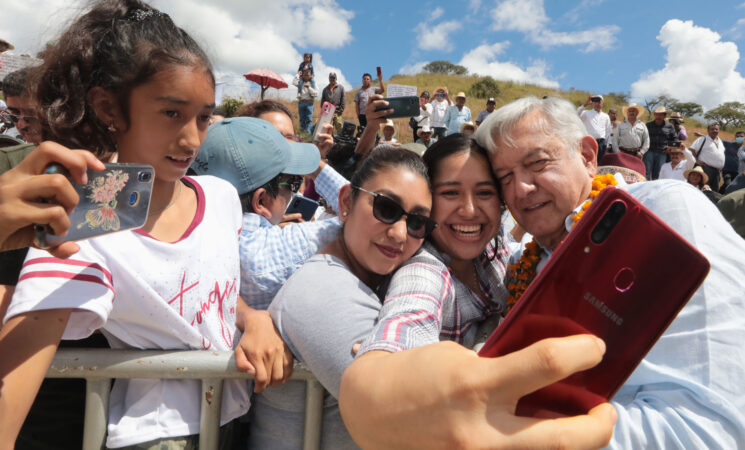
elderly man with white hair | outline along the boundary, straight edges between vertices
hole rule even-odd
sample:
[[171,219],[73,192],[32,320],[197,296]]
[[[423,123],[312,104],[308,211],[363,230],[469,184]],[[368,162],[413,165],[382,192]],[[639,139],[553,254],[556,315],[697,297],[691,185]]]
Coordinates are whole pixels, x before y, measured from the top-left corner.
[[[615,448],[739,448],[745,443],[745,386],[742,382],[745,366],[745,268],[739,255],[745,254],[745,241],[735,234],[712,203],[690,186],[670,179],[622,186],[632,195],[701,251],[712,264],[707,278],[611,401],[619,416],[609,446]],[[589,197],[596,172],[597,142],[587,132],[571,104],[561,99],[529,97],[512,102],[491,114],[476,132],[476,142],[488,149],[493,170],[502,187],[506,204],[517,223],[532,235],[540,250],[539,270],[571,230],[570,218]],[[441,436],[449,430],[480,430],[500,427],[499,421],[490,416],[478,401],[453,417],[447,399],[462,408],[462,396],[490,398],[501,387],[497,384],[468,386],[468,391],[452,388],[479,363],[469,357],[470,349],[457,350],[441,347],[401,352],[396,367],[380,366],[364,372],[351,365],[344,377],[340,401],[346,422],[357,433],[365,433],[360,420],[371,415],[375,425],[407,430],[402,436]],[[574,355],[557,350],[548,358],[549,364]],[[437,395],[413,399],[409,392],[426,392],[428,387]],[[385,411],[399,394],[405,403]],[[355,396],[367,388],[375,394]],[[395,378],[386,377],[398,367]],[[396,386],[384,385],[393,378]],[[643,327],[644,317],[637,318]]]

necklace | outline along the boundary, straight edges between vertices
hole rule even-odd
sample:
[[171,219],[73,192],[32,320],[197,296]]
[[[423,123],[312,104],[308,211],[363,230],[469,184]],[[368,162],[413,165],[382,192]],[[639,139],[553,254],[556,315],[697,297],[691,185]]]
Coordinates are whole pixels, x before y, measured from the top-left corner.
[[163,212],[172,206],[177,201],[181,194],[183,186],[183,183],[179,181],[179,189],[177,194],[165,207],[155,211],[151,211],[147,214],[150,216],[154,216]]
[[[527,245],[520,258],[517,262],[508,266],[508,271],[506,276],[507,286],[509,293],[507,300],[507,311],[508,313],[521,297],[530,284],[536,276],[536,268],[540,261],[543,250],[534,238]],[[589,195],[589,199],[583,203],[581,209],[576,213],[572,215],[573,225],[578,222],[600,192],[607,187],[617,185],[618,183],[612,174],[595,175],[592,184],[592,189]]]

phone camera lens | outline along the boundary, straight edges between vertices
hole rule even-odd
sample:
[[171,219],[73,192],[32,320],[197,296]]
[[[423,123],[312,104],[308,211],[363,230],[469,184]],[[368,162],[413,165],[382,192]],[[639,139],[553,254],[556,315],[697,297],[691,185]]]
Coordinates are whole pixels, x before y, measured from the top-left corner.
[[140,193],[136,191],[131,193],[129,197],[128,202],[130,206],[136,206],[139,201],[140,197]]
[[151,173],[147,171],[142,171],[144,172],[139,172],[138,177],[138,181],[143,182],[148,182],[150,181],[152,177]]

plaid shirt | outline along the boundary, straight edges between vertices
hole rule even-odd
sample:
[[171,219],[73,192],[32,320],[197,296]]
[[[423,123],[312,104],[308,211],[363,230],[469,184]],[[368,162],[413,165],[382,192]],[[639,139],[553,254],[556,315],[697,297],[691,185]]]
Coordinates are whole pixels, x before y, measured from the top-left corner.
[[470,348],[475,343],[478,322],[494,314],[503,315],[506,309],[507,290],[503,283],[509,251],[506,245],[495,248],[496,240],[492,240],[475,263],[476,274],[486,302],[476,295],[463,283],[454,277],[448,265],[449,257],[441,253],[429,242],[425,242],[422,249],[397,270],[390,281],[383,306],[379,315],[379,320],[370,336],[362,344],[357,356],[373,350],[395,352],[434,343],[440,340],[453,340]]
[[[283,228],[277,225],[273,225],[263,216],[253,213],[244,213],[240,241],[241,284],[240,295],[248,306],[257,309],[267,309],[275,295],[290,276],[309,258],[336,238],[341,228],[341,222],[338,218],[287,225]],[[327,164],[315,179],[315,188],[334,210],[338,211],[338,192],[348,181]]]

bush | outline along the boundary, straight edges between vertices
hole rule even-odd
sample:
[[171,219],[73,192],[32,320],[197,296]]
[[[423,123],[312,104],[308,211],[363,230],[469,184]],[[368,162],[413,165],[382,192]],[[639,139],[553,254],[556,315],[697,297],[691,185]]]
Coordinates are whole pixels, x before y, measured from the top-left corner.
[[227,117],[233,117],[236,112],[244,103],[242,100],[226,96],[223,98],[223,102],[220,106],[225,112]]
[[490,76],[486,76],[481,78],[470,86],[468,90],[468,95],[477,98],[483,98],[498,97],[500,93],[499,87],[494,79]]

